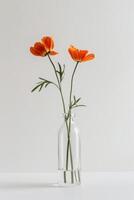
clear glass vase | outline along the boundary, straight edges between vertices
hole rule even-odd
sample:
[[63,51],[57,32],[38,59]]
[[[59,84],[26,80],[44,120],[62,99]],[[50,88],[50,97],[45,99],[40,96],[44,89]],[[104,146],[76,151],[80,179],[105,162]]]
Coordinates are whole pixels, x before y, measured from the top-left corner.
[[59,131],[58,138],[58,162],[59,180],[59,184],[64,185],[77,185],[81,183],[81,178],[80,174],[81,162],[80,149],[81,151],[80,145],[80,141],[79,132],[77,127],[74,121],[74,115],[71,115],[70,119],[66,120],[65,116],[64,118],[64,122],[61,127]]

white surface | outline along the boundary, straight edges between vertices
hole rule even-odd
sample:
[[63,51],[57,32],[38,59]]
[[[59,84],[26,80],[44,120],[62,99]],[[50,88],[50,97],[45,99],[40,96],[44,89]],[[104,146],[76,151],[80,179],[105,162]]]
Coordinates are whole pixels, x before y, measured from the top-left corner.
[[[45,34],[52,35],[55,40],[55,48],[60,54],[54,58],[55,62],[59,61],[67,66],[66,72],[70,74],[74,68],[74,63],[68,54],[67,49],[70,44],[75,44],[78,48],[91,50],[97,55],[94,61],[81,64],[78,70],[75,85],[75,95],[82,98],[82,102],[88,106],[77,111],[77,123],[81,131],[82,145],[82,166],[84,170],[107,171],[111,171],[134,170],[134,77],[134,0],[27,0],[0,0],[0,172],[40,172],[53,171],[57,169],[57,131],[61,124],[61,111],[60,99],[56,90],[51,86],[39,94],[31,94],[30,92],[40,76],[50,79],[54,79],[54,75],[46,58],[39,58],[32,56],[29,52],[29,48],[34,42],[39,40]],[[68,75],[64,84],[66,98],[69,84]]]
[[60,187],[49,187],[51,182],[56,182],[56,174],[0,174],[0,199],[3,200],[42,200],[46,199],[51,200],[55,199],[56,200],[90,200],[88,199],[95,200],[134,200],[134,172],[110,173],[112,172],[106,173],[102,173],[96,172],[98,173],[89,173],[83,174],[83,182],[81,186],[64,188]]

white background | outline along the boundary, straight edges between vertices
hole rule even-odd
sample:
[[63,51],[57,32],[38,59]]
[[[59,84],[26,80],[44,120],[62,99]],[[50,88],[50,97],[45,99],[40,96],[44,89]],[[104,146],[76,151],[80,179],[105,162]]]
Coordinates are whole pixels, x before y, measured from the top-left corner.
[[55,62],[59,61],[66,64],[66,79],[64,84],[66,100],[70,83],[69,78],[74,66],[74,63],[68,54],[67,49],[70,44],[74,44],[79,48],[92,50],[96,55],[96,60],[81,64],[78,68],[74,91],[77,97],[81,96],[83,101],[88,107],[76,111],[76,120],[79,127],[82,141],[82,169],[88,171],[115,171],[134,170],[134,125],[133,121],[134,117],[134,59],[133,55],[134,49],[134,0],[67,0],[22,0],[0,0],[0,172],[47,172],[56,171],[57,167],[57,133],[62,121],[61,112],[62,114],[60,98],[56,90],[51,86],[40,93],[31,94],[30,91],[37,81],[40,76],[45,78],[54,79],[54,75],[51,67],[47,59],[32,56],[29,52],[29,48],[34,42],[39,40],[43,35],[50,35],[54,37],[55,41],[55,48],[60,54],[53,58]]

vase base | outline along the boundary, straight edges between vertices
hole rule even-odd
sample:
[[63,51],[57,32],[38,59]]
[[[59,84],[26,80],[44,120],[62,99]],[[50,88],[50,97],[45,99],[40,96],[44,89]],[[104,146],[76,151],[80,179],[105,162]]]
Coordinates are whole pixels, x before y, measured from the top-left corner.
[[80,185],[81,183],[80,170],[76,169],[78,170],[72,170],[74,171],[70,170],[58,170],[59,172],[59,184],[65,186]]

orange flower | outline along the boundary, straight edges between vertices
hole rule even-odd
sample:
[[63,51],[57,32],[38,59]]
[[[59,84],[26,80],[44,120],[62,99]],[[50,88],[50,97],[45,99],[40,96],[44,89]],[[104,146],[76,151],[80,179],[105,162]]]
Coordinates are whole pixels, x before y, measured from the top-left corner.
[[59,54],[55,51],[53,51],[54,46],[54,42],[52,38],[48,36],[42,38],[42,42],[45,48],[47,53],[50,53],[50,55],[54,55]]
[[30,50],[33,55],[38,56],[45,56],[47,52],[46,51],[46,50],[44,46],[41,42],[36,42],[34,45],[34,47],[30,47]]
[[41,42],[36,42],[33,47],[30,47],[30,51],[33,55],[37,56],[41,56],[43,57],[47,55],[47,54],[54,55],[59,54],[55,51],[53,51],[54,46],[54,42],[52,38],[48,36],[44,37],[41,39]]
[[77,62],[82,62],[89,61],[95,58],[95,55],[93,54],[88,54],[88,51],[86,50],[80,50],[71,45],[68,50],[70,55],[71,55],[72,59]]

